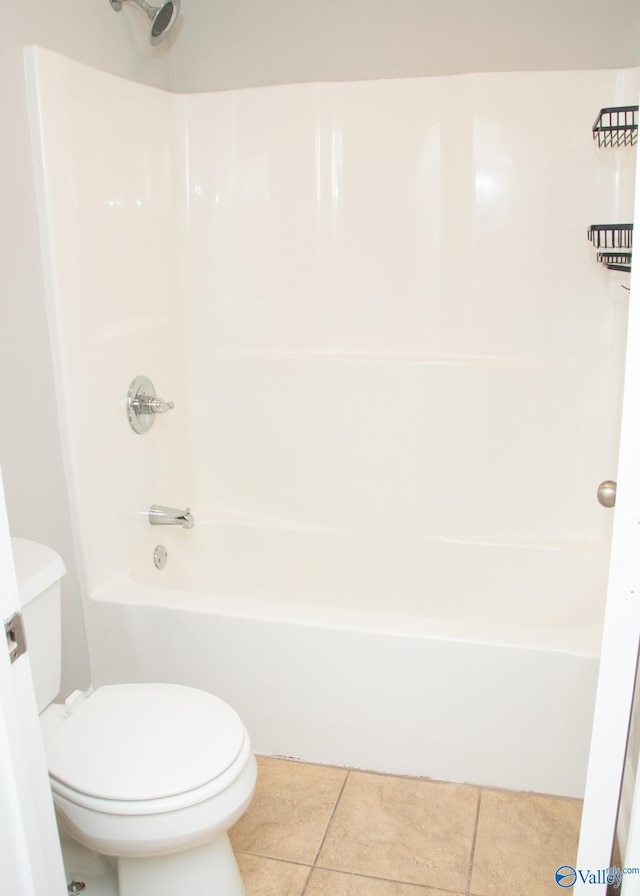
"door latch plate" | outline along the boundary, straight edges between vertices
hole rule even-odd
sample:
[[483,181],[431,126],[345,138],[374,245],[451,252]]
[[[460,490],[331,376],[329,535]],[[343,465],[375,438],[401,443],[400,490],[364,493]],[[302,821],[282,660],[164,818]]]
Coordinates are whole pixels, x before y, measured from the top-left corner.
[[22,612],[15,612],[4,624],[7,646],[11,663],[13,663],[22,655],[26,652],[27,646],[26,635]]

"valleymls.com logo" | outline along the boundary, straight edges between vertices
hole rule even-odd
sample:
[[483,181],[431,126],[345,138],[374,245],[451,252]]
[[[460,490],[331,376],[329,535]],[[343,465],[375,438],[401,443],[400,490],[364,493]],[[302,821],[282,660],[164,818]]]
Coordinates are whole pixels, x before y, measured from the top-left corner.
[[579,882],[591,885],[607,885],[617,889],[621,886],[624,875],[635,874],[640,874],[640,868],[621,868],[615,865],[609,868],[593,870],[589,869],[585,870],[577,869],[569,865],[562,865],[555,871],[555,881],[558,886],[564,889],[569,889]]

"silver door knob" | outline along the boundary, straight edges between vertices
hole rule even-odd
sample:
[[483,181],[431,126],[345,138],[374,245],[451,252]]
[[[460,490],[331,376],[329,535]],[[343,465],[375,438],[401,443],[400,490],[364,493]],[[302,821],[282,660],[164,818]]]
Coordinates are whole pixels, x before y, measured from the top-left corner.
[[609,480],[605,480],[598,486],[597,495],[598,501],[603,507],[612,508],[616,502],[616,493],[617,485],[615,481]]

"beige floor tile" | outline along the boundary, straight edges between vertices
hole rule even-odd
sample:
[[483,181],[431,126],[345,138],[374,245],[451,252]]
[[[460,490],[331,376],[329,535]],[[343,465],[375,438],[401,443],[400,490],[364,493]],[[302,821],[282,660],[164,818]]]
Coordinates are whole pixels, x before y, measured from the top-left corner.
[[306,866],[298,865],[272,859],[239,853],[237,857],[240,870],[246,889],[246,896],[301,896],[308,878],[310,869]]
[[474,787],[357,772],[351,772],[334,816],[318,860],[318,865],[335,870],[347,871],[392,880],[455,891],[466,891],[476,819],[479,790]]
[[457,894],[409,884],[381,880],[339,872],[316,869],[313,873],[308,887],[304,896],[457,896]]
[[582,807],[580,801],[540,795],[499,791],[482,791],[481,802],[470,892],[476,896],[502,896],[506,891],[513,896],[558,896],[559,890],[554,878],[555,870],[561,865],[575,863]]
[[258,781],[253,801],[246,813],[230,831],[230,838],[235,850],[311,864],[314,860],[347,774],[346,770],[270,758],[258,757]]

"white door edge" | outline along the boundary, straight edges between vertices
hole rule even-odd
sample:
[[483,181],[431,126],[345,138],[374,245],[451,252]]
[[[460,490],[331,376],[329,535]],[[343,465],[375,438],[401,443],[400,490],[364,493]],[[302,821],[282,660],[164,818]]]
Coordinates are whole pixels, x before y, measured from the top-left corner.
[[[11,664],[4,636],[0,640],[0,833],[0,892],[12,896],[66,896],[67,890],[53,806],[30,669],[26,653]],[[19,603],[2,482],[0,475],[0,620],[3,624],[19,607]]]

